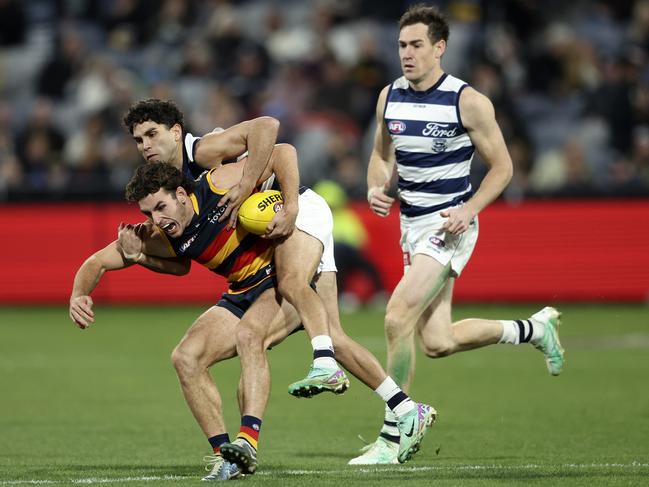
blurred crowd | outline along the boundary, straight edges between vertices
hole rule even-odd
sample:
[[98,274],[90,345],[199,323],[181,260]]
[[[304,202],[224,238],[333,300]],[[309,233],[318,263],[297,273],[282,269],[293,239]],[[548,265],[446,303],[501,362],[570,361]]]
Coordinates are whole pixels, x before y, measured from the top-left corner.
[[[0,0],[0,200],[118,199],[139,158],[135,146],[120,120],[132,102],[145,98],[173,99],[185,114],[188,130],[197,135],[260,115],[271,115],[281,121],[280,140],[297,146],[303,183],[311,186],[323,179],[336,182],[350,199],[365,199],[365,170],[372,141],[376,98],[381,88],[400,75],[397,47],[397,20],[411,2],[355,0],[156,0]],[[534,196],[649,195],[649,0],[588,1],[530,0],[453,0],[436,2],[451,19],[451,35],[442,66],[491,98],[515,165],[515,176],[504,197],[513,202]],[[476,157],[476,185],[485,170]]]

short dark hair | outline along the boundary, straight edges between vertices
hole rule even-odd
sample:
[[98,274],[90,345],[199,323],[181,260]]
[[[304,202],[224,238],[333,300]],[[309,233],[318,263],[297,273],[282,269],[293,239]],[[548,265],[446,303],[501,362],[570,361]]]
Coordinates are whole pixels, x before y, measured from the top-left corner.
[[124,124],[131,134],[133,134],[134,125],[148,121],[152,121],[156,123],[163,124],[169,128],[178,123],[184,131],[184,118],[182,113],[173,101],[165,100],[153,99],[142,100],[132,105],[123,119]]
[[147,163],[138,167],[126,187],[125,194],[126,200],[130,202],[137,202],[143,199],[149,195],[157,192],[161,189],[167,190],[173,193],[175,198],[175,192],[178,187],[183,187],[187,193],[193,192],[195,185],[194,181],[182,174],[180,170],[170,164],[164,163]]
[[407,26],[421,23],[428,26],[428,36],[432,45],[440,40],[448,41],[449,33],[449,26],[447,18],[441,12],[437,7],[421,3],[412,6],[403,14],[399,21],[399,31]]

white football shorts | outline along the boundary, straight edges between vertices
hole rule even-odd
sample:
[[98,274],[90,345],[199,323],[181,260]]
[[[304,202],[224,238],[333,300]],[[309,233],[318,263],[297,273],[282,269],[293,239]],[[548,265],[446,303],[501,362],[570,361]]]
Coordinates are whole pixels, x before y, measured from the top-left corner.
[[417,254],[422,254],[430,256],[445,266],[450,262],[452,276],[458,277],[469,260],[477,241],[479,230],[478,217],[474,218],[469,227],[463,234],[455,236],[442,229],[446,219],[438,212],[431,214],[413,218],[407,218],[402,215],[400,219],[401,229],[401,244],[404,260],[404,272],[409,267],[412,257]]
[[324,248],[320,263],[317,270],[318,273],[325,272],[336,272],[337,270],[335,263],[333,248],[334,244],[333,239],[333,218],[331,210],[325,200],[319,195],[310,189],[306,189],[299,197],[298,202],[299,208],[296,223],[296,228],[316,238],[322,243]]

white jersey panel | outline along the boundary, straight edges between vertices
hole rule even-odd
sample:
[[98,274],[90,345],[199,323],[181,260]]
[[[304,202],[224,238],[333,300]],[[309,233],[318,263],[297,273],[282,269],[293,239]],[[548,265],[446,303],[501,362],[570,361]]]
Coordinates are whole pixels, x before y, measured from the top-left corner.
[[[433,125],[438,125],[444,122],[450,122],[454,123],[458,121],[456,108],[454,106],[436,105],[432,104],[410,103],[397,102],[395,103],[390,103],[386,109],[385,116],[392,119],[404,119],[428,122],[432,125],[428,127],[429,131]],[[430,122],[431,120],[435,120],[437,122]]]
[[432,177],[437,180],[464,177],[470,175],[470,166],[465,164],[454,164],[432,168],[424,168],[407,166],[400,169],[399,175],[404,179],[415,182],[426,182]]

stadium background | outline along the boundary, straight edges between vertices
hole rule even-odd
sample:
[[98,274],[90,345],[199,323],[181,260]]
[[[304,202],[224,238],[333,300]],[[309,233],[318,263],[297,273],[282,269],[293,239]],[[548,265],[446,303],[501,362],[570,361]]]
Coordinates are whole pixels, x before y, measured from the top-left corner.
[[[0,247],[5,258],[0,269],[0,484],[196,485],[202,454],[209,452],[182,399],[167,356],[186,328],[225,286],[198,265],[184,278],[165,277],[134,268],[107,275],[95,293],[97,325],[83,334],[70,323],[66,306],[74,273],[85,257],[114,238],[119,221],[139,221],[138,210],[121,202],[123,186],[140,160],[120,118],[133,101],[151,96],[174,99],[185,113],[188,128],[196,135],[258,115],[272,115],[281,121],[280,140],[298,147],[303,183],[313,185],[324,179],[336,181],[369,236],[356,240],[379,271],[388,292],[401,272],[396,214],[384,221],[366,211],[364,178],[376,97],[381,87],[399,75],[396,20],[410,2],[353,0],[296,1],[0,0]],[[441,419],[412,464],[380,470],[345,469],[346,460],[358,454],[357,433],[372,440],[380,423],[382,404],[356,380],[343,397],[294,402],[284,387],[302,373],[310,354],[304,335],[296,334],[271,353],[273,385],[260,453],[263,466],[249,484],[386,485],[486,485],[645,485],[649,464],[648,334],[649,258],[649,0],[596,1],[438,1],[452,19],[451,38],[443,66],[492,98],[515,165],[515,177],[502,198],[482,213],[478,248],[458,285],[454,317],[523,318],[547,303],[559,306],[565,317],[561,337],[568,351],[566,371],[558,378],[549,378],[537,352],[528,347],[492,347],[440,361],[420,358],[411,393],[437,406]],[[342,316],[347,331],[384,361],[383,307],[370,306]],[[231,432],[237,428],[236,391],[239,368],[235,359],[214,368]],[[361,276],[351,286],[360,293],[368,293]],[[474,184],[485,171],[477,158]]]
[[[356,243],[378,269],[383,287],[390,292],[399,277],[401,262],[395,242],[398,222],[373,218],[362,203],[365,193],[365,168],[372,135],[375,100],[380,88],[399,75],[396,20],[409,2],[367,2],[362,0],[286,1],[226,1],[5,1],[0,4],[0,189],[3,250],[13,257],[2,269],[0,302],[65,302],[73,273],[84,257],[113,238],[118,221],[140,219],[134,210],[101,203],[121,200],[125,184],[140,159],[120,119],[133,101],[151,96],[174,99],[185,113],[188,129],[197,135],[259,115],[272,115],[281,121],[280,141],[293,143],[298,149],[303,183],[311,186],[326,178],[340,185],[369,235]],[[515,165],[515,176],[500,202],[483,213],[481,243],[456,292],[459,300],[646,300],[649,293],[649,267],[646,254],[649,184],[649,1],[522,2],[513,0],[488,2],[468,1],[438,2],[452,20],[451,38],[443,64],[446,70],[466,80],[492,99]],[[97,292],[107,302],[209,300],[223,289],[223,283],[197,270],[184,279],[181,294],[163,278],[133,269],[124,277],[110,276]],[[367,284],[360,275],[349,287],[367,299]],[[476,157],[473,184],[478,185],[485,168]],[[138,283],[139,293],[118,291],[131,279]]]

